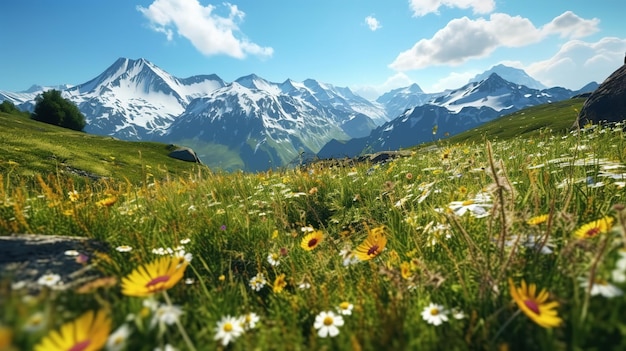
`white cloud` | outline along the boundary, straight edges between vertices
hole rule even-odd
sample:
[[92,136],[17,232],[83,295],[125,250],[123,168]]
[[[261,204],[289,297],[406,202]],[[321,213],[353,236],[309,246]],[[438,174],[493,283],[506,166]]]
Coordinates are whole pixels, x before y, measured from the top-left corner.
[[415,17],[423,16],[430,13],[438,13],[439,8],[443,6],[450,7],[454,7],[464,9],[472,8],[473,12],[477,14],[484,14],[492,12],[495,8],[495,4],[494,0],[409,0],[409,5]]
[[382,26],[378,20],[374,17],[372,16],[368,16],[365,18],[365,22],[371,31],[375,31],[381,28],[382,28]]
[[576,90],[593,81],[600,83],[622,65],[624,61],[624,53],[626,49],[626,39],[611,37],[606,37],[596,42],[592,43],[576,40],[572,40],[564,44],[554,56],[546,60],[533,63],[524,69],[527,73],[547,86],[561,86],[569,89]]
[[374,100],[384,93],[388,92],[394,89],[401,88],[409,86],[415,82],[412,79],[402,72],[399,72],[389,77],[382,84],[376,85],[358,86],[350,87],[353,91],[361,96],[371,100]]
[[423,90],[431,92],[441,92],[447,89],[456,89],[468,84],[469,80],[475,77],[476,75],[482,73],[477,71],[470,71],[468,72],[451,72],[448,76],[443,78],[439,80],[430,87]]
[[418,69],[434,65],[458,65],[470,59],[486,57],[499,47],[521,47],[538,42],[550,35],[557,34],[561,36],[574,38],[583,35],[589,35],[597,30],[598,19],[585,20],[568,11],[557,17],[541,28],[536,28],[528,18],[500,13],[491,14],[488,19],[480,18],[473,20],[466,17],[451,20],[445,27],[436,32],[431,39],[421,39],[411,49],[401,52],[389,66],[393,69],[401,71]]
[[153,30],[165,34],[168,40],[172,40],[174,30],[179,35],[189,40],[197,50],[207,56],[223,54],[237,58],[244,58],[249,54],[261,56],[272,56],[274,50],[270,47],[262,47],[248,40],[240,31],[238,24],[243,20],[245,13],[239,10],[237,6],[227,3],[223,3],[229,13],[223,16],[216,14],[217,8],[212,5],[203,6],[196,0],[156,0],[146,8],[140,6],[136,7],[149,21]]
[[582,19],[571,11],[566,11],[566,12],[556,17],[549,23],[544,26],[543,29],[547,34],[554,34],[558,33],[561,37],[572,38],[579,38],[587,36],[597,32],[600,20],[596,18],[589,20]]

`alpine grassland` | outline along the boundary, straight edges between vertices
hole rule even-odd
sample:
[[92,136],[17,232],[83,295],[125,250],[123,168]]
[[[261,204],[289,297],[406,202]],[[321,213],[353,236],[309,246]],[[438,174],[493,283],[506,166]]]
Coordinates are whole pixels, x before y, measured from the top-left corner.
[[[412,154],[382,163],[322,162],[258,173],[224,172],[196,165],[164,171],[158,158],[139,158],[139,169],[114,165],[128,161],[115,146],[91,146],[109,154],[96,157],[96,163],[73,165],[107,177],[91,178],[44,167],[57,152],[52,148],[33,157],[35,143],[22,143],[17,151],[0,153],[0,235],[41,234],[84,237],[105,242],[109,249],[94,253],[70,252],[98,277],[93,280],[69,284],[64,276],[43,270],[32,285],[4,273],[0,287],[0,350],[572,350],[626,350],[626,236],[626,142],[623,125],[589,125],[571,130],[580,101],[567,105],[543,107],[500,119],[503,134],[495,136],[479,128],[459,140],[452,138],[414,147]],[[69,147],[57,150],[67,163],[77,157]],[[33,170],[29,163],[42,164]]]

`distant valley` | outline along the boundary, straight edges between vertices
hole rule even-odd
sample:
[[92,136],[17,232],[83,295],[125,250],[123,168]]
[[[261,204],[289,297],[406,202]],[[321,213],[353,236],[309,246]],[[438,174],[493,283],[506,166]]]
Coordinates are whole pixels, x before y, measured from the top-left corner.
[[526,107],[563,100],[579,94],[595,90],[597,83],[593,82],[576,91],[558,87],[546,88],[519,69],[498,65],[478,76],[462,87],[434,94],[424,93],[417,84],[385,93],[375,101],[370,101],[345,88],[338,87],[311,79],[300,82],[290,80],[280,83],[271,82],[252,74],[228,83],[215,74],[194,76],[182,79],[171,75],[145,59],[134,60],[121,58],[94,79],[76,86],[34,87],[24,92],[0,92],[0,101],[9,100],[21,109],[32,111],[36,95],[50,88],[61,90],[64,96],[76,104],[87,119],[86,133],[111,136],[125,140],[149,140],[192,147],[204,163],[211,167],[229,170],[261,171],[291,164],[305,157],[337,157],[358,155],[365,150],[371,152],[403,148],[453,135]]

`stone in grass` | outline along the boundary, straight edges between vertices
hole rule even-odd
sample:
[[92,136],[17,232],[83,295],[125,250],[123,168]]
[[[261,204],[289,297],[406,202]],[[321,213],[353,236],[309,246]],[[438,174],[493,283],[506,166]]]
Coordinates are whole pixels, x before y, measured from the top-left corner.
[[91,260],[96,252],[108,253],[108,246],[104,243],[97,240],[81,237],[33,234],[13,234],[9,236],[0,236],[0,278],[4,281],[9,280],[13,286],[17,286],[34,293],[41,289],[42,285],[37,282],[44,275],[59,275],[61,280],[50,288],[61,290],[76,287],[102,277],[101,273],[91,264]]

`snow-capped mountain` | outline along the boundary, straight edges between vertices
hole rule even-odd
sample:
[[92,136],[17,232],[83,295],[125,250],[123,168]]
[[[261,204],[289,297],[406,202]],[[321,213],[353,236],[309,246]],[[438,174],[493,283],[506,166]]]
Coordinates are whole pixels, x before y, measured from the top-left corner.
[[548,88],[527,74],[524,70],[503,65],[504,64],[499,64],[492,67],[488,70],[470,79],[468,83],[479,82],[484,80],[490,76],[491,74],[495,73],[502,78],[507,81],[528,87],[528,88],[540,90]]
[[[472,82],[458,89],[450,91],[437,97],[425,104],[407,110],[397,118],[377,128],[366,138],[351,139],[347,142],[335,140],[324,146],[317,156],[321,158],[355,156],[367,149],[368,152],[374,152],[408,147],[439,139],[444,135],[454,135],[499,117],[516,111],[526,107],[564,100],[583,92],[570,90],[558,87],[540,90],[533,89],[514,83],[505,80],[493,72],[488,78],[480,82]],[[437,134],[432,134],[435,129]]]
[[38,85],[32,85],[29,89],[20,92],[16,92],[0,91],[0,101],[8,101],[12,103],[21,110],[26,111],[32,112],[34,108],[35,104],[35,100],[37,96],[46,91],[54,89],[59,90],[69,89],[71,85],[44,86]]
[[423,92],[419,85],[415,83],[407,87],[395,89],[388,92],[375,99],[379,104],[383,105],[388,116],[395,118],[409,108],[422,105],[437,95],[435,94],[430,94]]
[[449,92],[436,98],[428,103],[444,107],[456,114],[465,107],[481,107],[485,106],[499,112],[505,110],[509,113],[522,108],[550,102],[563,100],[572,96],[572,91],[563,88],[548,90],[541,90],[533,89],[505,80],[496,73],[492,73],[489,77],[479,82],[471,82],[460,88]]
[[276,166],[282,166],[306,154],[317,154],[321,157],[357,155],[366,147],[371,151],[385,150],[415,145],[433,139],[432,130],[436,124],[440,133],[456,134],[497,117],[525,107],[564,99],[596,88],[598,83],[591,83],[575,93],[565,88],[533,89],[521,84],[528,76],[522,71],[503,66],[494,66],[491,71],[502,71],[517,80],[512,82],[493,72],[480,82],[471,82],[461,88],[428,95],[416,84],[383,94],[374,102],[365,99],[350,90],[309,79],[299,82],[288,79],[281,83],[270,82],[254,74],[244,76],[229,84],[216,75],[198,75],[183,79],[175,77],[145,59],[134,60],[121,58],[94,79],[76,86],[35,87],[18,93],[0,91],[0,101],[9,100],[21,109],[33,111],[36,96],[51,88],[61,90],[63,95],[76,104],[87,119],[86,132],[113,136],[127,140],[152,140],[192,147],[206,164],[226,169],[264,170]]
[[[302,153],[315,154],[324,144],[333,139],[347,140],[351,138],[367,136],[376,125],[368,116],[350,109],[349,101],[344,98],[349,92],[311,80],[300,83],[288,80],[280,84],[269,82],[255,75],[249,75],[238,79],[234,82],[212,92],[208,96],[194,100],[169,128],[163,138],[171,142],[180,143],[187,140],[193,142],[200,158],[215,165],[221,161],[212,159],[214,153],[196,145],[217,145],[228,150],[231,155],[228,162],[234,163],[249,171],[266,170],[268,166],[288,164],[298,158]],[[225,165],[221,164],[222,168],[229,168]]]
[[120,58],[100,75],[87,82],[63,91],[63,95],[75,103],[86,117],[87,123],[85,131],[94,134],[109,135],[128,140],[153,139],[164,134],[175,118],[182,114],[189,103],[195,98],[206,95],[212,91],[225,85],[224,81],[216,75],[203,75],[182,79],[174,77],[145,59],[132,60],[125,58]]

